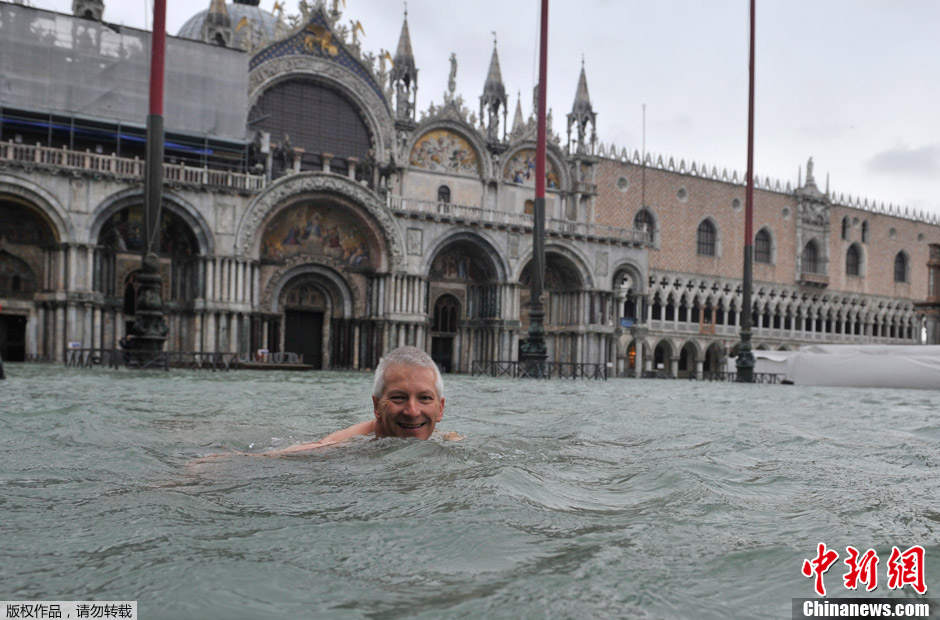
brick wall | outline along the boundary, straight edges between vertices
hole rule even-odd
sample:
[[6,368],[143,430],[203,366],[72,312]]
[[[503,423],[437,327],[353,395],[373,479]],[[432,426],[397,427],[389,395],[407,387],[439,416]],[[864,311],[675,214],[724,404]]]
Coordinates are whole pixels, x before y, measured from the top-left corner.
[[[656,220],[656,247],[650,251],[649,266],[651,271],[685,272],[717,277],[742,278],[745,216],[745,186],[741,183],[731,183],[648,166],[645,172],[645,199]],[[918,300],[926,299],[928,244],[940,242],[940,226],[847,206],[833,205],[830,210],[831,226],[828,290]],[[797,284],[798,270],[796,236],[799,215],[795,194],[759,189],[754,192],[754,233],[766,228],[771,233],[773,262],[769,264],[754,263],[754,281],[792,286]],[[642,202],[643,188],[643,167],[604,158],[597,166],[597,191],[595,217],[598,224],[630,228]],[[712,257],[697,255],[697,228],[704,218],[710,218],[717,228],[718,256]],[[851,243],[858,243],[862,251],[861,276],[846,276],[846,253]],[[908,256],[908,282],[894,282],[894,260],[902,249]],[[847,241],[842,239],[842,217],[848,217],[850,224]],[[862,224],[868,221],[869,241],[862,242]]]

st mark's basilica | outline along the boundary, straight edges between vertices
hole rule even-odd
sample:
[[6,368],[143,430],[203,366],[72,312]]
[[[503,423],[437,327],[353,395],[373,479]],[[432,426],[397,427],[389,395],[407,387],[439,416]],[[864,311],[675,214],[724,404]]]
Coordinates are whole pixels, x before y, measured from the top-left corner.
[[[295,352],[317,369],[373,369],[382,353],[404,343],[427,349],[446,372],[469,372],[473,361],[516,360],[526,335],[532,246],[536,124],[533,111],[510,106],[495,46],[484,84],[467,98],[456,92],[457,58],[414,58],[408,22],[366,26],[401,29],[394,55],[363,50],[356,23],[343,16],[337,2],[301,2],[294,15],[264,12],[255,0],[208,4],[167,41],[165,182],[159,254],[170,351],[229,351],[248,359],[260,349]],[[63,360],[67,346],[115,349],[134,319],[142,237],[144,147],[150,32],[109,24],[103,0],[74,0],[72,15],[0,1],[0,355],[7,360]],[[563,137],[550,132],[547,161],[546,330],[550,360],[607,364],[618,376],[645,373],[684,377],[722,369],[740,331],[745,181],[740,173],[674,157],[639,154],[602,142],[584,70],[570,81],[573,102]],[[757,349],[790,350],[809,343],[940,343],[940,225],[935,217],[828,193],[809,160],[796,187],[760,177],[755,194],[754,344]],[[451,77],[442,100],[417,110],[418,63],[450,63]]]

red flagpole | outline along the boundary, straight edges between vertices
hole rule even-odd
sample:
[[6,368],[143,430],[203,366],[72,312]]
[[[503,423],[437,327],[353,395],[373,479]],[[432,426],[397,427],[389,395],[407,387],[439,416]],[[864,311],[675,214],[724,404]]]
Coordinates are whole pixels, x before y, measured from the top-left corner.
[[741,312],[741,340],[738,346],[738,357],[736,361],[738,382],[753,382],[755,361],[751,347],[752,313],[751,304],[753,260],[753,163],[754,117],[755,67],[755,25],[756,19],[755,0],[750,0],[749,76],[748,129],[745,222],[744,265],[743,274],[743,300]]
[[166,0],[154,0],[154,25],[151,41],[151,59],[149,113],[147,117],[147,134],[144,209],[144,244],[141,269],[137,277],[138,291],[131,347],[145,356],[138,361],[144,365],[152,362],[143,352],[154,355],[162,351],[168,329],[163,313],[162,282],[157,255],[160,249],[160,216],[162,200],[164,145],[164,129],[163,116],[166,28]]
[[535,196],[533,240],[533,253],[531,263],[531,276],[529,318],[529,326],[526,340],[522,348],[522,360],[526,375],[532,377],[549,377],[545,363],[547,356],[543,324],[545,313],[541,300],[544,282],[545,260],[545,204],[546,136],[547,132],[546,116],[548,15],[548,0],[541,0],[540,41],[537,124],[537,146],[535,174]]

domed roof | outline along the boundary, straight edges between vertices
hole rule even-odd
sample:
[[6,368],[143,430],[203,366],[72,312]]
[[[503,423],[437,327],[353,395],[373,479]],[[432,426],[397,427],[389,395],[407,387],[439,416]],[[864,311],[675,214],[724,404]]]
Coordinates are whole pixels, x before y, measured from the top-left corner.
[[[245,49],[244,42],[251,31],[254,48],[273,42],[276,37],[278,19],[272,14],[258,7],[240,3],[228,3],[226,6],[232,29],[232,40],[231,47],[237,49]],[[198,13],[185,22],[176,35],[181,38],[203,41],[203,28],[209,11],[206,9]],[[243,27],[238,32],[234,31],[244,17],[252,24],[252,28]]]

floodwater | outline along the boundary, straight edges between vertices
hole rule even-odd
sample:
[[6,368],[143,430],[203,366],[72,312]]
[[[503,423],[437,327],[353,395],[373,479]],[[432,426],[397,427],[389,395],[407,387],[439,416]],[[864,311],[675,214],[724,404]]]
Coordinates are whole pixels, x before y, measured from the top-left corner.
[[847,545],[879,554],[877,596],[916,596],[910,586],[888,591],[886,567],[892,547],[924,546],[928,597],[940,591],[940,391],[810,388],[654,380],[540,381],[447,376],[443,429],[466,435],[461,442],[362,439],[302,456],[273,459],[235,457],[193,467],[196,457],[230,449],[256,452],[310,440],[371,416],[370,374],[91,370],[7,364],[8,379],[0,384],[0,598],[8,600],[138,600],[140,618],[790,618],[791,597],[813,597],[813,580],[800,574],[803,560],[814,558],[820,541],[841,555],[824,579],[830,597],[859,596],[842,584]]

